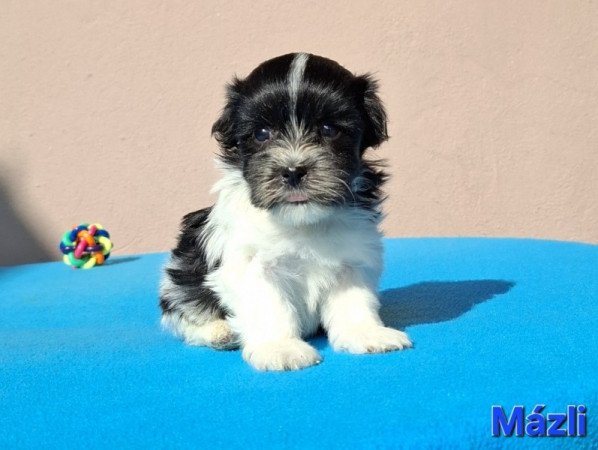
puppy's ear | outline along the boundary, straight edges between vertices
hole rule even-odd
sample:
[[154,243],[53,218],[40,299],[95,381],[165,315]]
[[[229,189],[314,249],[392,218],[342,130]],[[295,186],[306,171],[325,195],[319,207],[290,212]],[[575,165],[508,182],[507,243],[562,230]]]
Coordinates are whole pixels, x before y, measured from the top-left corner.
[[387,118],[384,106],[377,94],[378,83],[371,75],[367,74],[357,77],[356,81],[358,93],[364,124],[361,149],[363,151],[370,147],[376,147],[388,139],[387,128]]
[[226,104],[220,116],[212,127],[212,133],[224,151],[237,149],[237,140],[235,126],[235,116],[239,104],[240,98],[241,81],[236,78],[227,86],[226,93]]

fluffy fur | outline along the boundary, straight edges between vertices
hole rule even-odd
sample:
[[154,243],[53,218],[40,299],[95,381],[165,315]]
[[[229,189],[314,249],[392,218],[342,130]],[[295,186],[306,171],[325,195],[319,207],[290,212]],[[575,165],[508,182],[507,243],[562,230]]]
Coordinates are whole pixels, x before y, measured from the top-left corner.
[[376,93],[376,83],[368,76],[355,76],[332,60],[303,53],[285,55],[262,63],[246,79],[236,79],[228,86],[226,107],[212,129],[221,147],[219,167],[224,175],[214,189],[218,196],[215,206],[188,214],[183,220],[179,241],[165,269],[160,292],[163,325],[191,345],[204,345],[220,349],[241,347],[244,359],[259,370],[293,370],[320,363],[318,351],[301,339],[313,334],[322,326],[335,350],[355,353],[382,352],[410,347],[411,343],[403,332],[385,327],[379,317],[376,289],[382,266],[381,236],[378,227],[381,216],[382,185],[386,177],[377,164],[362,158],[366,149],[377,146],[387,139],[385,111]]

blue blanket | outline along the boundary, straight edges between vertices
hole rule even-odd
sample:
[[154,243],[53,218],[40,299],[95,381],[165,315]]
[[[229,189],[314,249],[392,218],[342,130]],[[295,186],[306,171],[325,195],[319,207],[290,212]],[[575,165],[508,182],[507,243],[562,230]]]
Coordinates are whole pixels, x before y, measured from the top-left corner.
[[[584,244],[512,239],[397,239],[385,241],[385,272],[381,281],[382,317],[387,324],[406,330],[416,345],[413,350],[377,355],[336,354],[322,335],[311,340],[325,358],[321,365],[298,372],[258,373],[242,361],[239,351],[219,352],[205,348],[189,347],[160,330],[157,289],[165,253],[113,258],[104,266],[85,271],[70,269],[60,262],[0,268],[0,448],[416,448],[437,447],[480,448],[512,446],[561,448],[598,445],[598,370],[598,247]],[[568,404],[588,406],[588,436],[567,438],[491,437],[491,406],[502,405],[508,414],[514,405],[524,405],[528,414],[536,404],[547,404],[545,411],[563,412]]]

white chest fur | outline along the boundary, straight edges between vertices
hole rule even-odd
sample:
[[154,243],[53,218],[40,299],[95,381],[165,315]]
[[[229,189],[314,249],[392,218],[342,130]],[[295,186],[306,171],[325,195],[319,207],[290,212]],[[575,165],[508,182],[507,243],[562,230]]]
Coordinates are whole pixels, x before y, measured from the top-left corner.
[[[261,310],[264,303],[269,302],[272,314],[295,314],[301,335],[312,334],[319,325],[321,304],[343,275],[357,268],[365,278],[364,283],[375,289],[382,266],[382,252],[380,235],[377,224],[367,212],[352,208],[337,207],[327,210],[317,206],[305,205],[289,205],[284,208],[297,208],[295,223],[282,222],[276,212],[260,210],[251,205],[245,185],[237,179],[220,185],[219,199],[212,211],[202,237],[209,265],[217,268],[207,278],[208,285],[220,295],[223,304],[236,315],[251,315],[252,307]],[[310,223],[310,216],[322,216],[314,223]],[[285,211],[284,217],[289,217],[289,211]]]

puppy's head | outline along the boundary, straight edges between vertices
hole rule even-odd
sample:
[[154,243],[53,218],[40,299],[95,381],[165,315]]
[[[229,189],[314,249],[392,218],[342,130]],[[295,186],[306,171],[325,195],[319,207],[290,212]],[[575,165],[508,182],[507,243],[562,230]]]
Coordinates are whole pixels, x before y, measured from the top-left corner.
[[356,76],[332,60],[304,53],[295,53],[278,57],[262,63],[244,79],[236,79],[228,86],[226,107],[212,129],[221,146],[223,161],[241,171],[248,184],[252,203],[257,207],[272,210],[276,216],[295,222],[313,222],[332,211],[334,207],[354,201],[363,179],[363,152],[369,147],[375,147],[387,139],[386,114],[376,91],[376,83],[368,75]]

